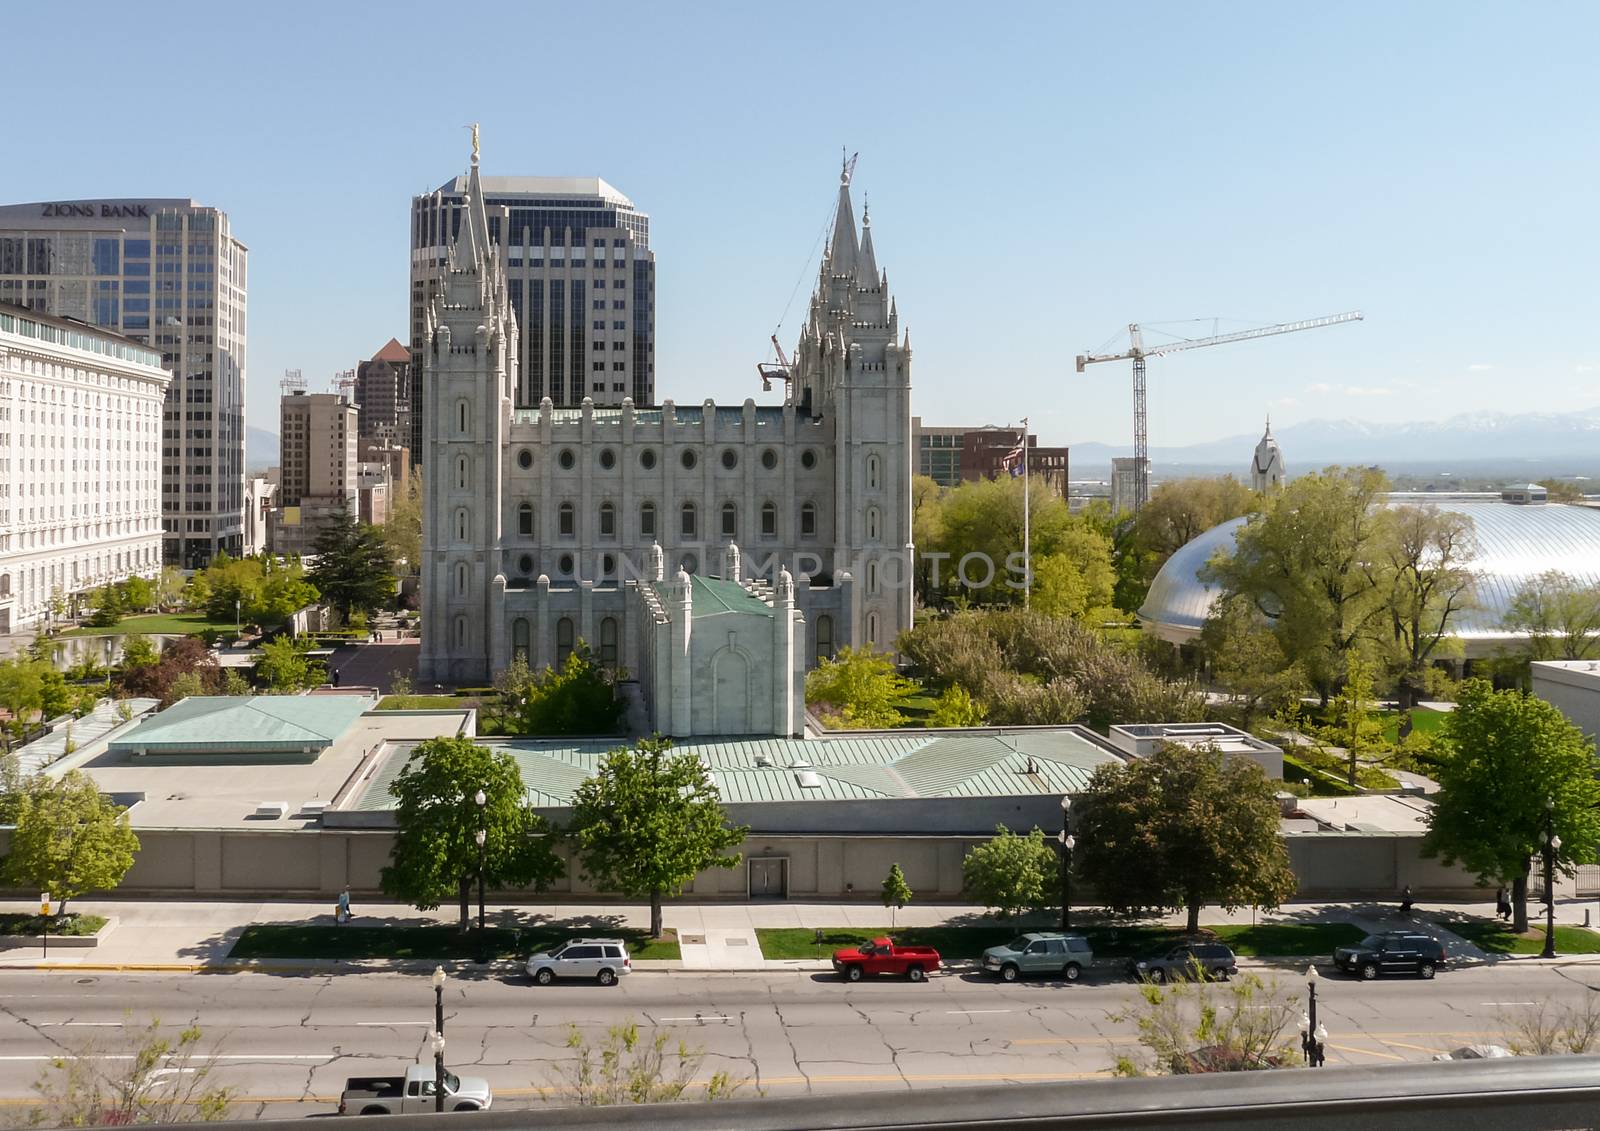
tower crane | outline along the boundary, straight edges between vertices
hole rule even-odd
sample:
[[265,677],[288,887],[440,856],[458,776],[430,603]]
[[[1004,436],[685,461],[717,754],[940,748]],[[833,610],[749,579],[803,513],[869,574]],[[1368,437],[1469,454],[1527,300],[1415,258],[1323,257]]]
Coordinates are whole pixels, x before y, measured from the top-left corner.
[[1135,512],[1147,502],[1149,491],[1149,469],[1146,400],[1146,359],[1180,351],[1295,332],[1362,320],[1363,314],[1357,310],[1334,315],[1215,335],[1197,339],[1184,339],[1174,342],[1148,346],[1144,343],[1140,324],[1129,323],[1130,349],[1120,353],[1099,355],[1087,353],[1076,356],[1076,372],[1083,373],[1089,364],[1127,360],[1132,360],[1134,404]]

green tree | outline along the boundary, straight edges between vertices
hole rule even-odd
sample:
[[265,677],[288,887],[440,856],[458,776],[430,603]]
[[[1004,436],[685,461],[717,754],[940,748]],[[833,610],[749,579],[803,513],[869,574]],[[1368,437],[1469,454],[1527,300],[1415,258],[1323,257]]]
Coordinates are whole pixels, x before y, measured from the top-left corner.
[[283,635],[261,646],[255,668],[257,676],[273,694],[289,694],[322,684],[325,674],[323,665],[310,659],[311,643],[309,639]]
[[184,697],[216,693],[222,682],[222,676],[215,656],[200,637],[189,636],[168,643],[156,665],[123,669],[118,678],[118,691],[122,696],[155,698],[165,707]]
[[0,660],[0,704],[10,716],[7,726],[9,736],[21,739],[25,734],[34,714],[41,709],[43,700],[43,663],[22,657]]
[[985,718],[982,708],[961,685],[953,684],[942,692],[927,720],[926,726],[933,728],[953,728],[984,726]]
[[1456,707],[1441,723],[1442,744],[1436,773],[1440,788],[1434,798],[1423,852],[1463,866],[1486,885],[1511,881],[1515,931],[1528,930],[1527,893],[1530,860],[1542,852],[1541,836],[1552,827],[1562,842],[1555,861],[1563,875],[1592,860],[1600,843],[1600,784],[1596,780],[1595,745],[1553,705],[1515,690],[1496,691],[1486,682],[1471,679],[1462,685]]
[[421,471],[413,467],[407,478],[394,494],[386,521],[381,529],[396,568],[406,574],[414,574],[420,571],[423,504],[423,489]]
[[77,707],[80,697],[78,688],[68,683],[65,676],[51,664],[39,660],[40,686],[41,691],[40,708],[43,719],[52,719],[72,711]]
[[1148,554],[1147,565],[1150,579],[1176,550],[1216,526],[1256,510],[1261,500],[1251,489],[1231,475],[1212,478],[1187,478],[1166,481],[1155,487],[1133,521],[1133,538],[1138,548]]
[[[927,565],[924,600],[953,592],[977,604],[1021,604],[1022,594],[1024,490],[1021,477],[967,481],[941,494],[936,509],[922,516],[923,534],[932,540],[917,547]],[[1075,525],[1065,501],[1043,478],[1033,477],[1028,495],[1031,551],[1034,561],[1068,549],[1063,536]]]
[[1373,716],[1376,706],[1373,679],[1373,665],[1353,652],[1347,658],[1346,676],[1343,687],[1333,701],[1334,723],[1331,732],[1345,749],[1347,758],[1347,784],[1353,789],[1358,786],[1357,777],[1361,762],[1384,744],[1383,727]]
[[1214,748],[1166,744],[1150,756],[1098,768],[1074,806],[1075,866],[1111,908],[1118,911],[1187,909],[1187,931],[1198,931],[1200,909],[1214,903],[1230,911],[1246,906],[1271,909],[1293,894],[1297,886],[1279,830],[1280,814],[1274,786],[1256,764],[1245,759],[1225,760]]
[[10,884],[31,890],[48,891],[59,901],[59,914],[65,914],[69,900],[87,892],[116,889],[132,865],[139,845],[125,810],[101,795],[93,779],[74,769],[57,781],[35,776],[16,801],[14,814],[16,825],[3,869]]
[[152,667],[160,662],[160,653],[149,637],[141,634],[131,634],[123,638],[121,661],[121,665],[124,670],[139,668]]
[[1405,506],[1389,509],[1384,517],[1388,527],[1383,564],[1387,591],[1386,603],[1390,632],[1383,646],[1397,675],[1402,737],[1410,731],[1410,710],[1423,692],[1432,660],[1448,651],[1454,626],[1474,601],[1475,579],[1470,566],[1478,553],[1473,521],[1469,516],[1441,511],[1432,506]]
[[384,606],[394,595],[395,581],[391,552],[379,529],[357,521],[353,516],[346,514],[319,534],[315,544],[317,560],[308,578],[324,600],[333,606],[346,621],[354,611],[372,613]]
[[113,627],[124,617],[125,607],[120,588],[114,584],[108,583],[93,593],[94,610],[87,622],[91,627],[106,628]]
[[1028,910],[1041,910],[1054,903],[1060,866],[1057,854],[1037,826],[1025,835],[1016,834],[1003,825],[997,825],[995,837],[968,850],[963,862],[963,892],[970,898],[986,907],[995,908],[1001,918],[1008,918]]
[[220,552],[208,568],[196,576],[191,595],[205,594],[203,609],[211,621],[241,623],[250,618],[252,613],[260,605],[265,572],[261,562],[253,558],[234,559]]
[[186,581],[181,570],[171,566],[164,566],[156,583],[157,604],[164,610],[170,610],[181,606]]
[[909,886],[898,862],[894,862],[882,885],[882,900],[885,907],[891,911],[891,928],[895,927],[895,912],[911,902],[914,893]]
[[839,726],[880,729],[903,725],[904,718],[897,706],[917,686],[897,672],[891,659],[886,654],[844,646],[833,659],[825,659],[806,676],[805,692],[807,703],[825,706],[824,721],[837,717]]
[[1112,560],[1112,543],[1085,526],[1071,526],[1062,533],[1058,549],[1053,553],[1033,555],[1033,586],[1030,599],[1033,608],[1044,615],[1073,617],[1079,619],[1106,619],[1113,605],[1116,575]]
[[579,641],[560,669],[548,666],[535,675],[529,673],[525,663],[508,668],[501,681],[505,721],[512,733],[545,736],[576,736],[617,734],[626,704],[616,695],[616,674],[599,664],[585,642]]
[[1226,593],[1246,595],[1272,623],[1286,656],[1301,665],[1326,703],[1344,673],[1346,655],[1371,637],[1385,616],[1387,591],[1380,566],[1392,527],[1382,516],[1381,503],[1389,483],[1380,470],[1330,468],[1323,472],[1299,477],[1273,498],[1266,512],[1243,526],[1237,533],[1235,553],[1220,552],[1207,566],[1202,575],[1219,582]]
[[1588,659],[1600,652],[1600,586],[1586,585],[1564,572],[1552,570],[1540,574],[1524,583],[1513,596],[1503,620],[1505,627],[1527,635],[1529,656],[1533,659]]
[[[515,757],[506,753],[497,753],[465,737],[439,737],[416,744],[389,790],[396,799],[397,831],[389,865],[382,870],[381,887],[386,894],[423,910],[432,910],[453,894],[458,895],[461,928],[468,927],[471,884],[477,875],[479,852],[474,833],[481,827],[486,830],[484,880],[489,889],[532,887],[541,892],[564,874],[564,866],[554,850],[554,836],[544,819],[530,808]],[[474,800],[480,789],[487,799],[481,809]]]
[[315,603],[320,595],[316,587],[307,580],[303,566],[297,560],[267,570],[264,574],[255,604],[245,609],[246,619],[264,626],[276,626],[284,624],[292,614]]
[[229,668],[221,670],[221,684],[217,689],[217,694],[233,697],[241,697],[253,695],[254,690],[251,684],[237,669]]
[[1240,727],[1248,730],[1262,717],[1272,715],[1296,705],[1308,686],[1302,667],[1288,659],[1268,623],[1252,601],[1240,594],[1226,595],[1214,603],[1200,634],[1200,649],[1212,680],[1229,696]]
[[129,576],[121,585],[121,594],[123,604],[129,613],[145,612],[154,604],[156,599],[156,587],[154,581],[138,575]]
[[1572,481],[1553,478],[1547,478],[1536,481],[1538,485],[1546,488],[1548,503],[1578,503],[1584,501],[1585,495],[1582,486]]
[[741,858],[736,850],[749,829],[727,826],[718,788],[705,764],[692,754],[671,754],[671,740],[658,737],[640,741],[635,749],[620,748],[607,753],[594,776],[583,782],[573,794],[569,835],[587,877],[601,890],[651,900],[651,937],[662,936],[662,898],[676,896],[696,874],[709,868],[736,868]]

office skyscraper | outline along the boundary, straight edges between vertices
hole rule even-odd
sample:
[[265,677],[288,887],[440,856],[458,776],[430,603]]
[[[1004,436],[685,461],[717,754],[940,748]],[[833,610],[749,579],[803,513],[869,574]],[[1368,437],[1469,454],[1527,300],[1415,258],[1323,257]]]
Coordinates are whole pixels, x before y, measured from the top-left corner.
[[[537,408],[547,396],[555,407],[578,407],[587,396],[598,406],[619,406],[625,397],[641,407],[655,404],[654,355],[654,261],[649,242],[649,218],[615,188],[600,178],[479,177],[489,240],[504,272],[521,339],[514,396],[516,408]],[[469,179],[460,175],[431,193],[414,198],[412,207],[410,296],[412,375],[412,452],[420,460],[423,431],[422,353],[426,313],[438,287],[449,248],[460,232]]]
[[203,567],[219,550],[237,556],[243,553],[247,248],[231,234],[227,214],[186,199],[106,199],[0,206],[0,301],[109,328],[152,348],[173,375],[163,407],[161,456],[162,556],[167,565]]

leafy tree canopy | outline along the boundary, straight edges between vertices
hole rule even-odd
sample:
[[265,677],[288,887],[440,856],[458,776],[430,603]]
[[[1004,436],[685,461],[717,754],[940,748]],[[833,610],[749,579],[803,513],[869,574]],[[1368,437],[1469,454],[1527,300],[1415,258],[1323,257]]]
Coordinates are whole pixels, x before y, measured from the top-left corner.
[[1533,659],[1588,659],[1600,652],[1600,586],[1584,584],[1563,571],[1549,570],[1528,580],[1515,593],[1504,617],[1505,627],[1528,635],[1528,655]]
[[391,551],[380,530],[347,514],[340,520],[324,529],[315,542],[317,559],[309,579],[319,592],[346,620],[356,611],[371,613],[380,609],[393,597],[395,581]]
[[886,654],[844,647],[833,659],[825,659],[806,676],[805,694],[808,704],[822,705],[824,719],[837,719],[839,726],[876,729],[900,726],[905,719],[896,705],[917,686],[897,672],[892,661]]
[[74,769],[56,781],[38,775],[30,779],[14,803],[15,827],[3,868],[10,885],[50,892],[64,914],[68,901],[88,892],[116,889],[131,866],[140,843],[131,828],[126,811],[102,796],[92,778]]
[[963,891],[968,897],[985,906],[995,908],[1003,919],[1030,910],[1042,910],[1057,902],[1059,856],[1037,826],[1024,836],[1014,833],[1003,824],[996,827],[996,837],[970,849],[963,862]]
[[1213,681],[1229,695],[1238,726],[1249,730],[1258,719],[1296,706],[1308,687],[1302,666],[1289,660],[1268,622],[1250,599],[1239,594],[1225,595],[1214,604],[1200,635],[1200,646]]
[[521,660],[508,668],[499,682],[505,728],[512,733],[545,736],[609,735],[618,733],[625,705],[616,692],[617,674],[601,665],[586,644],[580,640],[560,668],[548,667],[533,675]]
[[311,643],[309,639],[282,635],[261,646],[255,670],[258,678],[275,694],[287,694],[320,685],[326,676],[323,664],[310,660]]

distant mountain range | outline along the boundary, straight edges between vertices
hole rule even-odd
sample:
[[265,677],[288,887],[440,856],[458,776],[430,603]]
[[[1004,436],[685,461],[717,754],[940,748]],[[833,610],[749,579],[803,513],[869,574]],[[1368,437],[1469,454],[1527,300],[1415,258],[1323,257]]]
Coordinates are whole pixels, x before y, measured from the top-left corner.
[[[1490,412],[1463,414],[1440,421],[1380,424],[1349,420],[1313,420],[1273,429],[1292,472],[1333,463],[1399,465],[1438,464],[1443,471],[1453,462],[1473,463],[1500,462],[1527,463],[1530,467],[1579,461],[1585,466],[1600,464],[1600,406],[1575,412],[1510,414]],[[1260,431],[1197,444],[1151,448],[1152,465],[1225,466],[1247,471]],[[1073,477],[1110,465],[1111,457],[1132,455],[1131,446],[1086,443],[1070,445]]]
[[252,426],[246,426],[246,439],[245,465],[248,472],[260,472],[278,464],[280,452],[279,436],[274,432]]

